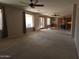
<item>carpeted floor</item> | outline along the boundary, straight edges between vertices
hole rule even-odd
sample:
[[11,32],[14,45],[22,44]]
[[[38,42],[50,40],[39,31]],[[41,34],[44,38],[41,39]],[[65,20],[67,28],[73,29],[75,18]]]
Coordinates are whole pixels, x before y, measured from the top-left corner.
[[0,41],[0,59],[77,59],[77,55],[74,43],[74,40],[71,38],[71,34],[68,33],[63,31],[64,32],[60,31],[50,30],[44,30],[46,31],[37,32],[33,32],[29,34],[24,35],[23,37],[13,38],[5,39]]

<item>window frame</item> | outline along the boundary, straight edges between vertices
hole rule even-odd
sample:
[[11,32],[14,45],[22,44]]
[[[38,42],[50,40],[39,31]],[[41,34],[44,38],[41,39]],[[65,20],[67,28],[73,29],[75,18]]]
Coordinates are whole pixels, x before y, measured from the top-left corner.
[[[34,18],[32,14],[26,13],[25,14],[25,20],[26,28],[34,28]],[[27,15],[29,15],[33,18],[31,19],[32,21],[31,20],[32,24],[30,27],[27,27]]]
[[[51,25],[51,19],[48,17],[47,20],[47,26]],[[48,21],[49,19],[50,21]]]

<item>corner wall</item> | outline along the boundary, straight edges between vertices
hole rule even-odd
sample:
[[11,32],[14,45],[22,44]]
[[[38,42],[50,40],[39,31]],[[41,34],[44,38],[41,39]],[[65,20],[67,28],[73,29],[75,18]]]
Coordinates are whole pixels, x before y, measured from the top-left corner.
[[76,5],[77,3],[76,12],[76,16],[75,14],[76,18],[73,20],[76,20],[75,27],[74,26],[75,30],[75,36],[74,37],[77,50],[78,54],[78,58],[79,56],[79,1],[77,0],[76,3],[77,1]]

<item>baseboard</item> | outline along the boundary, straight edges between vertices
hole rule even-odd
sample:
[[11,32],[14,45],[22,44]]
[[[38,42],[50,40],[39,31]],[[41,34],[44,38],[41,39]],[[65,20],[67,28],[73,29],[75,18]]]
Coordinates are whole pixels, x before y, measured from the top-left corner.
[[22,37],[24,35],[22,34],[16,34],[10,35],[9,33],[8,38],[15,38]]
[[[77,46],[76,46],[75,40],[74,40],[74,45],[75,45],[76,59],[79,59],[79,54],[78,54]],[[74,38],[73,38],[74,39]]]

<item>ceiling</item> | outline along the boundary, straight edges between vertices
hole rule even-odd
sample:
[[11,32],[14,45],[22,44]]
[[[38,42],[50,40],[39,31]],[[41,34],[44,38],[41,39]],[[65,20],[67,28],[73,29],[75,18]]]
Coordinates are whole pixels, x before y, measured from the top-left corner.
[[[44,4],[46,6],[42,7],[31,8],[29,7],[25,7],[27,11],[28,10],[34,12],[36,12],[46,15],[50,16],[55,14],[60,15],[71,15],[73,10],[73,4],[74,0],[39,0],[40,5],[41,4]],[[23,1],[24,2],[29,3],[29,0],[0,0],[1,3],[3,3],[15,5],[24,6],[23,4],[19,3],[19,1]]]

